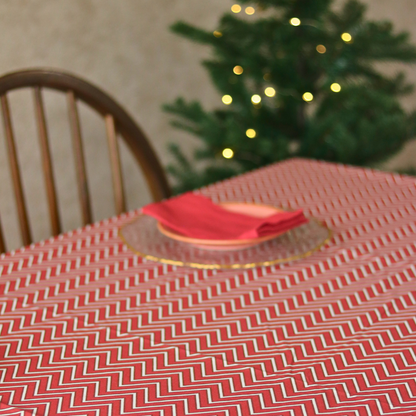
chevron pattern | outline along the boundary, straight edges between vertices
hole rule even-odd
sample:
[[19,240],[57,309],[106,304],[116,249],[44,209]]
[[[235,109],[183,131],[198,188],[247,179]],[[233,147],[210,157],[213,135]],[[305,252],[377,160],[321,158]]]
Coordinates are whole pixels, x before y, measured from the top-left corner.
[[248,415],[293,416],[335,415],[342,416],[416,415],[416,181],[412,178],[326,163],[293,159],[200,190],[215,200],[251,201],[289,207],[305,207],[305,213],[325,222],[334,232],[334,238],[324,249],[301,261],[273,266],[239,271],[201,270],[164,265],[144,260],[129,251],[118,238],[118,228],[134,217],[137,211],[102,222],[0,257],[0,415],[43,416],[183,416],[244,416]]

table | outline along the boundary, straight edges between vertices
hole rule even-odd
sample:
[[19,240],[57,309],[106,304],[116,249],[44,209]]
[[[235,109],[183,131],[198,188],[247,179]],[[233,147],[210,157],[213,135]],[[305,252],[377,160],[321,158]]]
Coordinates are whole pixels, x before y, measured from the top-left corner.
[[334,232],[334,237],[326,247],[306,259],[290,263],[248,270],[201,270],[171,266],[145,260],[130,252],[118,236],[118,228],[138,213],[128,213],[2,256],[0,260],[1,327],[0,348],[0,415],[96,415],[164,415],[244,416],[249,415],[416,415],[416,244],[416,182],[413,178],[321,162],[293,159],[222,182],[201,191],[215,200],[251,201],[291,207],[304,207],[306,213],[324,221]]

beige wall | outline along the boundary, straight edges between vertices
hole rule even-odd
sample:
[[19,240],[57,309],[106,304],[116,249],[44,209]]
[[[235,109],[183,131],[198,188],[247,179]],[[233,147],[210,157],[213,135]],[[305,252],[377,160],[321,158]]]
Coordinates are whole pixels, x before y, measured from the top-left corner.
[[[368,10],[368,16],[374,19],[381,20],[389,20],[393,22],[396,31],[408,31],[411,36],[411,41],[416,45],[416,28],[415,24],[416,8],[416,0],[367,0]],[[416,139],[405,146],[402,152],[383,165],[382,167],[391,170],[412,168],[416,168]],[[416,65],[406,66],[400,66],[392,64],[387,64],[385,69],[389,72],[393,73],[400,69],[406,73],[410,82],[416,85]],[[416,110],[416,91],[403,99],[404,108]]]
[[[0,73],[28,67],[43,66],[62,68],[80,75],[98,85],[111,94],[127,109],[141,125],[151,140],[163,163],[169,161],[165,146],[168,141],[179,140],[191,145],[193,141],[169,127],[168,116],[160,111],[161,104],[170,101],[179,95],[200,99],[209,105],[217,104],[219,98],[199,63],[206,52],[198,46],[170,34],[168,26],[180,18],[213,30],[220,15],[231,6],[231,2],[216,0],[7,0],[0,3],[0,25],[2,32],[0,39]],[[49,236],[49,231],[44,220],[45,207],[42,202],[45,190],[28,171],[39,169],[39,156],[35,149],[35,126],[30,114],[32,104],[30,95],[22,92],[11,98],[16,115],[14,120],[20,146],[20,162],[25,168],[24,180],[30,208],[30,215],[34,222],[34,235],[37,240]],[[59,178],[58,189],[62,197],[61,209],[66,231],[79,225],[80,214],[76,205],[71,202],[77,196],[74,187],[74,172],[71,166],[71,153],[62,97],[55,93],[47,95],[46,100],[48,115],[57,120],[49,125],[56,171],[64,173]],[[98,162],[98,170],[89,165],[91,184],[98,202],[93,208],[97,219],[112,215],[110,180],[107,164],[104,130],[99,120],[87,112],[83,116],[83,130],[87,143],[87,157]],[[416,43],[416,31],[413,22],[416,11],[416,0],[368,0],[370,16],[392,19],[398,28],[412,31],[413,39]],[[0,210],[10,247],[20,246],[17,222],[13,214],[15,207],[9,203],[13,200],[9,182],[3,137],[0,137]],[[127,158],[125,165],[130,209],[142,205],[150,200],[145,187],[132,160]],[[416,146],[413,145],[388,166],[416,164]],[[416,107],[416,96],[414,95],[405,101],[407,107]],[[416,83],[416,71],[408,72]],[[32,144],[24,140],[30,137]]]

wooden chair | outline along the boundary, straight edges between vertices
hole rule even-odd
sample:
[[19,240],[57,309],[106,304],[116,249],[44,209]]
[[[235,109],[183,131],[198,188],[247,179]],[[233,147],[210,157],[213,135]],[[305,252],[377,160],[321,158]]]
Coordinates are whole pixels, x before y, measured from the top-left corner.
[[[54,236],[61,232],[61,225],[58,208],[45,114],[42,96],[42,89],[47,88],[61,91],[65,93],[67,97],[69,116],[76,167],[77,183],[82,211],[83,225],[90,224],[92,220],[90,197],[87,180],[77,101],[81,100],[99,113],[104,118],[108,142],[115,200],[116,213],[119,214],[126,210],[125,197],[123,187],[117,136],[123,138],[138,162],[142,169],[154,200],[158,201],[170,196],[170,189],[163,170],[156,155],[142,131],[124,109],[108,95],[94,85],[73,75],[59,71],[46,69],[32,69],[13,72],[0,77],[0,94],[1,108],[8,154],[21,234],[24,245],[29,245],[32,241],[17,155],[16,148],[7,95],[9,91],[28,87],[33,89],[37,124],[39,136],[44,178],[46,182],[47,197],[52,231]],[[5,251],[5,241],[0,223],[0,253]]]

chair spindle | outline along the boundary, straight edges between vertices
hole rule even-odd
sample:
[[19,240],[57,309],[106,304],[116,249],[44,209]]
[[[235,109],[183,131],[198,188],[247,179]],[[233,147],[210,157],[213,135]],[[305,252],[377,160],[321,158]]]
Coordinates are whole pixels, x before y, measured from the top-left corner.
[[83,221],[83,225],[90,224],[92,221],[91,204],[86,172],[84,151],[82,141],[81,132],[78,109],[77,108],[75,93],[71,90],[67,92],[69,115],[73,146],[76,162],[76,170],[79,196],[81,203]]
[[0,219],[0,254],[6,252],[5,242],[2,228],[1,221]]
[[51,156],[49,146],[48,136],[45,115],[43,101],[40,87],[35,87],[34,92],[36,112],[36,116],[40,142],[42,159],[42,163],[46,185],[49,210],[50,214],[52,231],[53,235],[58,235],[61,231],[59,213],[57,203],[56,190],[52,167]]
[[14,191],[17,207],[19,222],[23,244],[28,246],[32,241],[31,230],[30,230],[26,206],[19,166],[16,149],[14,135],[10,113],[9,103],[6,95],[1,95],[1,104],[4,127],[6,141],[9,160]]
[[120,160],[114,117],[109,114],[105,116],[105,121],[108,143],[109,149],[114,191],[116,211],[118,215],[126,210],[125,198],[123,186],[122,175]]

